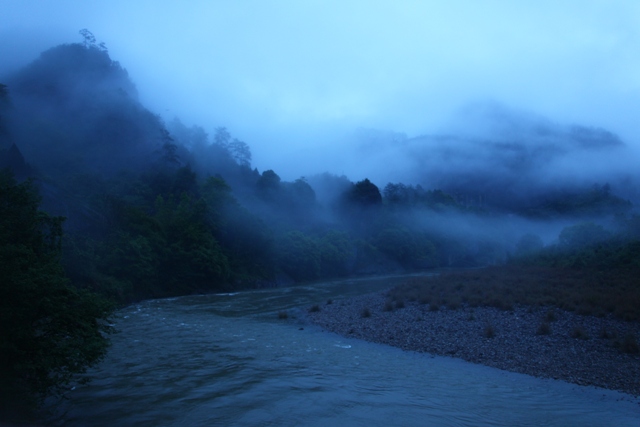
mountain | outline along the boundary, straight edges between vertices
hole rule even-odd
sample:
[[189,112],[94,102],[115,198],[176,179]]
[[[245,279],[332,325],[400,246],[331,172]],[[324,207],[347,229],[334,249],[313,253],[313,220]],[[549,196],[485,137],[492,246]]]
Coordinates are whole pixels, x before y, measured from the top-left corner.
[[448,134],[425,135],[409,138],[402,134],[362,129],[358,136],[357,156],[373,177],[380,176],[380,180],[394,180],[418,184],[425,188],[437,188],[455,196],[460,203],[528,216],[598,215],[629,210],[631,204],[627,199],[638,202],[637,185],[639,176],[630,159],[633,154],[617,135],[603,129],[574,125],[560,125],[543,118],[513,111],[501,106],[469,111]]

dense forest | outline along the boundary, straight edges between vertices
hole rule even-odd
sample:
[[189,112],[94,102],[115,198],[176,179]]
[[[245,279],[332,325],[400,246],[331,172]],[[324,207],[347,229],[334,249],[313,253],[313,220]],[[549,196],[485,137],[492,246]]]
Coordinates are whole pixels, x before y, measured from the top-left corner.
[[[83,43],[56,46],[14,74],[5,76],[0,87],[0,227],[2,398],[6,401],[16,389],[41,397],[64,388],[73,375],[99,360],[106,350],[109,314],[114,307],[142,299],[283,285],[342,276],[521,263],[551,265],[566,268],[640,268],[640,217],[634,213],[629,181],[621,190],[598,177],[564,184],[539,182],[529,187],[512,177],[538,171],[535,166],[563,150],[610,150],[624,144],[613,134],[597,129],[576,126],[567,131],[544,130],[546,145],[485,140],[474,150],[502,154],[491,158],[498,163],[489,176],[480,169],[437,170],[434,160],[459,156],[472,141],[430,137],[413,138],[410,149],[423,166],[420,178],[412,182],[373,183],[367,176],[352,178],[327,172],[284,182],[275,170],[259,170],[252,165],[251,147],[220,124],[209,135],[202,126],[187,126],[177,118],[167,123],[140,103],[134,84],[121,64],[111,59],[105,46],[85,31]],[[366,156],[389,143],[370,133]],[[407,148],[407,140],[392,143]]]

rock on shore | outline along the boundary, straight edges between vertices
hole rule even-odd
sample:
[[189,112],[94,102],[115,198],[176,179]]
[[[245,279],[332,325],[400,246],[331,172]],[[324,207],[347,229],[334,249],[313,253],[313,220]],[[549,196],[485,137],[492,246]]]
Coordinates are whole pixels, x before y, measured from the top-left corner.
[[[505,370],[541,377],[558,379],[582,385],[592,385],[640,396],[640,354],[621,352],[625,337],[640,338],[640,323],[626,322],[609,317],[583,316],[561,310],[545,308],[516,307],[511,312],[489,307],[462,307],[458,309],[434,308],[414,302],[404,302],[399,309],[388,301],[386,291],[334,302],[319,306],[319,311],[309,311],[308,316],[309,321],[325,329],[342,335],[393,346],[408,350],[455,357]],[[542,323],[548,324],[549,329],[541,328]]]

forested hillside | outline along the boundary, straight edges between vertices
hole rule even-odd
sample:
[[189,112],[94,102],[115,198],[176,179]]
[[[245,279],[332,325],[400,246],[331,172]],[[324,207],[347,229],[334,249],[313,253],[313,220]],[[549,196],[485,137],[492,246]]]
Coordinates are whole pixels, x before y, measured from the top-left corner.
[[[603,149],[623,144],[614,136],[604,131],[573,127],[564,133],[556,129],[536,129],[546,138],[535,146],[518,142],[486,141],[470,150],[473,140],[431,142],[430,138],[410,142],[416,158],[432,158],[421,182],[375,184],[363,176],[358,182],[328,173],[299,178],[291,182],[282,181],[276,171],[253,169],[250,145],[233,137],[225,127],[216,125],[211,136],[200,126],[186,126],[177,118],[168,124],[138,101],[135,86],[122,66],[111,59],[105,47],[86,37],[84,43],[56,46],[4,81],[2,111],[2,162],[20,179],[33,176],[43,198],[43,208],[52,214],[65,216],[64,267],[77,286],[88,287],[124,302],[136,299],[257,286],[266,286],[344,275],[442,267],[466,267],[502,263],[515,252],[521,236],[542,230],[544,243],[550,243],[549,230],[559,231],[561,227],[544,227],[534,220],[554,218],[592,220],[614,215],[621,219],[633,209],[630,202],[615,195],[609,184],[593,182],[587,187],[528,186],[534,189],[525,194],[522,183],[511,180],[504,170],[531,170],[572,146]],[[433,158],[460,158],[463,151],[478,158],[489,157],[502,166],[491,173],[470,167],[437,173]],[[505,213],[532,220],[529,230],[522,230],[519,224],[504,224]],[[369,133],[371,153],[386,142]]]

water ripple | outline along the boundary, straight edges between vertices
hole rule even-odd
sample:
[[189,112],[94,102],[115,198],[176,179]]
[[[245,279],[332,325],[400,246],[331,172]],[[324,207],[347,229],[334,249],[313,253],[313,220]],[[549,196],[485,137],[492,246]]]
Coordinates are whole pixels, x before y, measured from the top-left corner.
[[[90,373],[95,380],[87,385],[78,385],[68,396],[66,425],[73,426],[244,426],[316,426],[333,425],[350,426],[427,425],[450,426],[639,426],[640,405],[628,395],[506,372],[453,359],[413,353],[356,340],[350,340],[309,327],[302,329],[294,322],[278,321],[273,313],[303,304],[324,303],[327,298],[339,299],[345,284],[334,284],[152,301],[123,309],[116,325],[121,332],[114,336],[112,350],[102,364]],[[350,292],[371,290],[363,280],[351,284]],[[372,286],[379,289],[382,284],[376,281]]]

